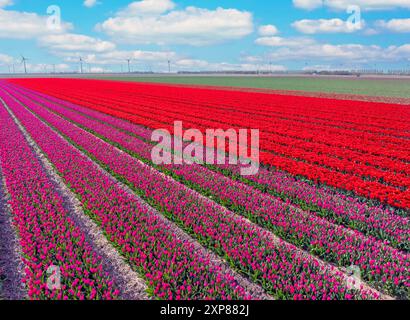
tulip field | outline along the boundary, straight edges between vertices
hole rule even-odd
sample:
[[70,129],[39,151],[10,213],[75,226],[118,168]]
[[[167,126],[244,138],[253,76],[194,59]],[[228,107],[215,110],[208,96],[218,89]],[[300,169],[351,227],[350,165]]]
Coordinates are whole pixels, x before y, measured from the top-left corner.
[[[410,299],[410,104],[379,101],[339,99],[328,94],[324,97],[184,86],[118,81],[75,79],[27,79],[0,80],[0,299],[73,300],[157,299],[164,300],[371,300]],[[239,166],[231,164],[155,164],[152,160],[152,132],[158,128],[174,132],[174,121],[182,121],[186,129],[194,128],[204,133],[209,128],[232,129],[258,129],[260,133],[260,169],[255,175],[241,176]]]

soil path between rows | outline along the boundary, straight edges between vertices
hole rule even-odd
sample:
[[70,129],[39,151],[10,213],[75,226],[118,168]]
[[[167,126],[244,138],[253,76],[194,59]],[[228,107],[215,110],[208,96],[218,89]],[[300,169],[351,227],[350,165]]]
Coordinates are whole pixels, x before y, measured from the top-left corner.
[[[27,298],[27,291],[23,283],[23,278],[25,277],[24,268],[24,264],[22,258],[22,250],[20,244],[19,237],[16,230],[13,225],[13,220],[11,208],[8,202],[10,198],[7,192],[6,184],[1,165],[1,158],[0,160],[0,278],[0,299],[13,300],[23,300]],[[0,101],[0,108],[3,107]]]

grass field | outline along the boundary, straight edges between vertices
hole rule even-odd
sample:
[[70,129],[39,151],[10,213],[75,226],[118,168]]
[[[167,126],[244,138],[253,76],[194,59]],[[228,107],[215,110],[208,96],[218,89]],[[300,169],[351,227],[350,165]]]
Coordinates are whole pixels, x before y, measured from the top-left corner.
[[410,79],[390,79],[382,78],[378,79],[346,78],[332,78],[328,77],[324,78],[304,77],[263,77],[213,76],[138,76],[136,77],[100,77],[104,79],[133,81],[138,82],[148,82],[177,84],[200,85],[222,86],[282,90],[331,93],[394,97],[406,98],[410,98]]

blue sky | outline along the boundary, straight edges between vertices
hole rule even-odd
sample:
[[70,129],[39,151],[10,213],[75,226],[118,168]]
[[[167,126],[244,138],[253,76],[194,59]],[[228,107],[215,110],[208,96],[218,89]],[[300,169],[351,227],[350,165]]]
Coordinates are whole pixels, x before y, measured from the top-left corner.
[[[78,71],[80,57],[84,58],[86,71],[118,71],[127,69],[126,59],[131,59],[132,70],[149,71],[164,71],[168,70],[167,61],[171,60],[172,70],[248,70],[265,69],[280,70],[303,69],[350,69],[363,68],[410,69],[410,0],[286,0],[282,1],[236,0],[143,0],[139,1],[119,0],[66,0],[0,0],[0,72],[7,72],[13,68],[18,72],[22,72],[21,55],[28,56],[29,72],[52,71],[52,64],[59,71]],[[47,9],[52,5],[58,7],[60,14],[53,10],[47,13]]]

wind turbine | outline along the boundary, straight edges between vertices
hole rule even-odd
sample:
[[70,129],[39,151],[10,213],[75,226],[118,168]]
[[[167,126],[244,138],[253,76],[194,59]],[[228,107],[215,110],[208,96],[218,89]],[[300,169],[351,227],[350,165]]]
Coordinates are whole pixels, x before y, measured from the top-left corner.
[[84,59],[83,61],[82,57],[79,58],[80,64],[80,72],[83,73],[83,63]]
[[128,73],[131,73],[130,65],[131,59],[126,59],[128,66]]
[[29,60],[22,55],[21,56],[22,58],[21,63],[23,63],[24,67],[25,74],[27,74],[27,72],[26,61]]
[[168,73],[171,73],[171,60],[168,60]]

